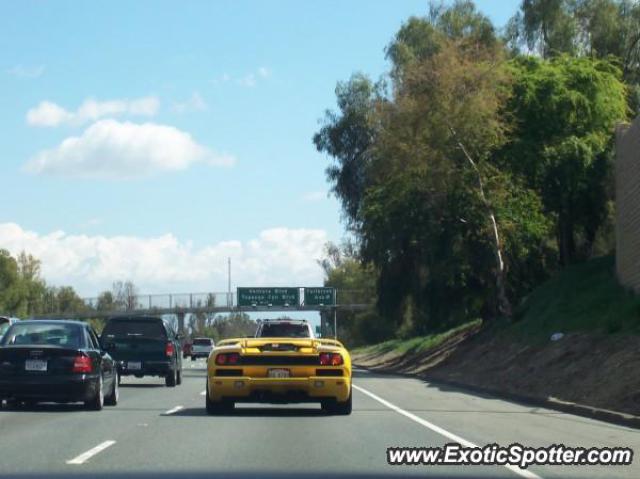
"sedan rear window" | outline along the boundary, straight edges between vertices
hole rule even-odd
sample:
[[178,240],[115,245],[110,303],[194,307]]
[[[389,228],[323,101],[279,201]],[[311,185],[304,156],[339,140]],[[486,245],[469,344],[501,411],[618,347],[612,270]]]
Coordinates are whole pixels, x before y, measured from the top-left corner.
[[112,321],[108,323],[103,332],[103,336],[114,338],[119,337],[133,337],[156,338],[166,338],[166,332],[161,322],[159,321],[121,320],[119,321]]
[[76,348],[84,347],[84,336],[82,327],[74,325],[64,324],[52,324],[16,323],[7,332],[0,344],[4,346],[30,346],[35,345],[39,346],[46,345]]

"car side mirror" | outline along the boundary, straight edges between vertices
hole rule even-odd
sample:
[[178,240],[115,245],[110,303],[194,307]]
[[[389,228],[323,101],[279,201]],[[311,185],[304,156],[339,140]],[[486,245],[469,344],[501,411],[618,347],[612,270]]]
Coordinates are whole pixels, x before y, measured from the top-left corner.
[[184,339],[184,335],[182,333],[178,333],[177,335],[176,333],[176,338],[177,340],[181,340]]

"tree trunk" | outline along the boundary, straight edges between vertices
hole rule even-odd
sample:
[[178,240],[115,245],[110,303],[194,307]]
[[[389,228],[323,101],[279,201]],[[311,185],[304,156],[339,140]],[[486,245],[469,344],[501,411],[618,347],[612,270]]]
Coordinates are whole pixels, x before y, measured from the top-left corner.
[[576,255],[576,249],[574,231],[573,222],[569,214],[560,214],[558,221],[558,243],[560,264],[564,267],[573,263]]
[[495,260],[496,264],[495,269],[495,279],[497,291],[497,298],[498,312],[503,315],[509,318],[512,316],[512,307],[510,302],[506,293],[506,273],[498,225],[492,208],[484,193],[484,187],[481,173],[476,163],[467,151],[454,129],[450,125],[449,128],[454,137],[456,142],[476,174],[480,196],[485,207],[491,223],[492,231],[492,240]]

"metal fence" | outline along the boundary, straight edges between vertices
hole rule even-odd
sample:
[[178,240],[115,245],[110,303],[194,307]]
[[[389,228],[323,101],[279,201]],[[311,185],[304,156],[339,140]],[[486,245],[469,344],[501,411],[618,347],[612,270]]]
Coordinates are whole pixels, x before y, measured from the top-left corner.
[[83,298],[84,305],[89,309],[93,309],[97,311],[105,310],[116,311],[133,311],[163,309],[210,309],[216,307],[235,307],[236,303],[234,293],[223,293],[216,292],[212,293],[189,293],[165,294],[137,295],[129,298],[125,301],[115,301],[105,304],[104,302],[101,304],[100,298]]
[[[29,302],[28,309],[28,316],[61,315],[80,315],[88,317],[93,313],[100,315],[109,313],[154,312],[187,312],[233,310],[238,308],[236,293],[222,292],[204,292],[196,293],[161,294],[137,295],[118,300],[105,301],[104,297],[83,298],[79,301],[64,302],[53,296],[34,302]],[[359,290],[336,290],[336,302],[338,307],[348,307],[372,305],[374,301],[372,292]],[[300,309],[302,305],[290,305],[289,309]],[[327,308],[333,307],[327,304]]]

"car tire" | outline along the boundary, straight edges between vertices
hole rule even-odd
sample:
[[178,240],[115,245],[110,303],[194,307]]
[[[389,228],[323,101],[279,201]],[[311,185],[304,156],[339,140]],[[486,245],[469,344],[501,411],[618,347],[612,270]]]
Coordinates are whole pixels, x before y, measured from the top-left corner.
[[166,377],[165,378],[165,385],[168,387],[174,387],[176,386],[177,378],[176,379],[177,374],[175,370],[170,370]]
[[119,396],[119,376],[116,372],[116,375],[113,380],[113,384],[111,393],[107,396],[106,396],[104,401],[105,405],[111,406],[115,406],[118,404]]
[[89,400],[85,401],[85,408],[91,410],[95,411],[99,411],[103,409],[104,403],[104,396],[103,379],[100,375],[98,383],[98,387],[94,397]]
[[206,402],[206,410],[209,415],[219,415],[232,412],[235,406],[234,402],[226,400],[217,401],[213,401],[210,399],[208,382],[207,381],[206,392],[206,396],[205,400]]
[[191,356],[191,361],[196,361],[197,358],[195,356]]
[[321,402],[321,406],[324,411],[330,414],[339,415],[350,415],[352,412],[352,394],[351,392],[346,402],[340,402],[335,399],[326,399]]
[[180,370],[178,370],[176,376],[176,383],[177,385],[181,385],[182,383],[182,371]]

